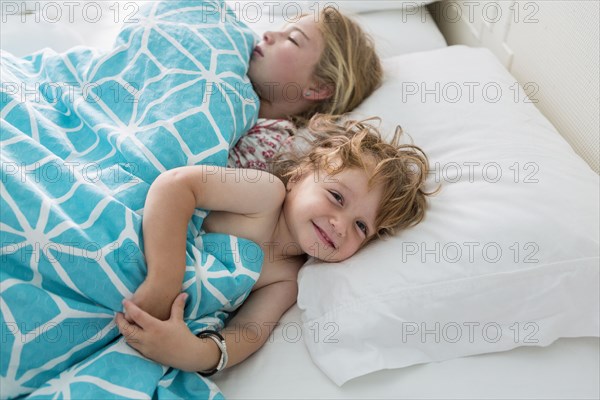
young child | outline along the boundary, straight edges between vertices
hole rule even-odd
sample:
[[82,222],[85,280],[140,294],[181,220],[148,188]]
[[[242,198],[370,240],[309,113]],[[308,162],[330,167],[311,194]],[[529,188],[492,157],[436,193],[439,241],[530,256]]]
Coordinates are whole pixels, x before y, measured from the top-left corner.
[[[119,312],[116,323],[129,344],[147,357],[163,364],[187,371],[215,371],[239,363],[261,347],[284,312],[297,301],[297,273],[309,255],[330,262],[341,261],[351,256],[371,240],[418,223],[424,218],[427,193],[422,189],[428,172],[428,159],[418,147],[399,144],[400,128],[390,144],[384,142],[375,128],[363,122],[351,121],[341,122],[337,117],[320,115],[311,119],[308,129],[315,139],[304,153],[292,153],[275,163],[276,176],[264,171],[257,171],[259,178],[244,182],[244,171],[210,166],[191,166],[164,172],[152,185],[146,203],[143,226],[145,251],[149,275],[130,301],[123,302],[129,321]],[[261,274],[248,298],[221,334],[226,344],[226,349],[204,335],[194,336],[182,319],[186,294],[180,294],[185,268],[185,248],[187,224],[195,208],[211,209],[202,226],[208,232],[227,233],[252,240],[261,247],[265,255]]]
[[356,22],[330,6],[323,8],[317,18],[313,15],[305,15],[296,22],[288,24],[280,31],[265,33],[255,48],[250,61],[248,75],[261,100],[258,123],[242,138],[230,152],[228,167],[251,168],[265,169],[267,160],[274,155],[285,140],[294,134],[296,126],[303,126],[315,113],[343,114],[355,108],[381,84],[382,69],[372,41]]

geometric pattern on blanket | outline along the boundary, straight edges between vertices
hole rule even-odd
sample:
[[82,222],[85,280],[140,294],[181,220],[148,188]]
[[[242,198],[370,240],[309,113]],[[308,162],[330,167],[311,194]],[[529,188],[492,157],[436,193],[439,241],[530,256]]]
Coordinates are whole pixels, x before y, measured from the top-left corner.
[[[246,74],[256,36],[218,1],[151,2],[135,17],[139,21],[125,25],[112,50],[104,54],[82,46],[61,54],[46,50],[21,59],[2,52],[2,75],[0,149],[2,170],[0,205],[2,212],[0,223],[0,298],[2,342],[0,365],[0,396],[5,399],[21,395],[44,398],[222,398],[217,386],[199,375],[170,369],[148,360],[125,343],[114,322],[115,313],[122,310],[121,300],[131,297],[146,276],[141,228],[143,206],[149,186],[161,172],[180,166],[202,164],[225,165],[230,147],[256,122],[259,103]],[[245,239],[222,234],[204,234],[200,228],[206,212],[197,209],[188,227],[186,269],[182,290],[189,293],[184,318],[194,334],[209,327],[218,329],[247,296],[259,275],[263,257],[260,247]]]

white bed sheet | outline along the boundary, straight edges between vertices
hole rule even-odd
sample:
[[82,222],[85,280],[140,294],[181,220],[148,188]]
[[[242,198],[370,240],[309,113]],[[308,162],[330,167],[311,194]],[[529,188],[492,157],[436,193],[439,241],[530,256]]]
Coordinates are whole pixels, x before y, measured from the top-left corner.
[[410,399],[414,398],[443,399],[453,398],[468,399],[496,398],[579,399],[598,399],[600,395],[599,379],[600,369],[600,338],[561,339],[547,347],[522,347],[506,352],[481,355],[397,369],[380,371],[350,381],[341,387],[337,386],[324,375],[311,360],[300,333],[300,309],[294,305],[284,316],[264,347],[244,362],[214,376],[214,380],[228,399]]

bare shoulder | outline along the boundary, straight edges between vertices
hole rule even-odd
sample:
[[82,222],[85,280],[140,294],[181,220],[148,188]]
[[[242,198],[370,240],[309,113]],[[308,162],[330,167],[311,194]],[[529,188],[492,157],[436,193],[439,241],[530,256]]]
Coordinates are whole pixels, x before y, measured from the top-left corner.
[[205,220],[203,226],[206,231],[230,234],[251,240],[258,244],[264,249],[264,244],[270,242],[273,231],[279,218],[286,193],[285,186],[279,178],[264,171],[232,169],[220,169],[224,177],[228,177],[236,189],[227,191],[227,195],[220,199],[222,205],[226,203],[231,205],[227,207],[214,207]]
[[194,196],[196,207],[217,211],[221,211],[250,216],[268,213],[281,205],[286,193],[284,184],[278,177],[265,171],[258,170],[229,168],[203,165],[176,168],[161,174],[155,181],[151,190],[173,191],[173,187],[183,187]]

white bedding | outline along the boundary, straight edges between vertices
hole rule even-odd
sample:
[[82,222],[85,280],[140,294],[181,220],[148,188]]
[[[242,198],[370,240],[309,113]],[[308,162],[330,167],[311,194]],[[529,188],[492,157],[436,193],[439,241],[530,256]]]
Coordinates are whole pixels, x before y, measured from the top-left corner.
[[[311,360],[302,336],[300,310],[295,305],[286,314],[265,346],[243,363],[216,375],[214,379],[227,398],[235,399],[304,398],[489,398],[572,398],[591,399],[600,397],[600,344],[598,338],[561,339],[547,347],[522,347],[507,352],[474,356],[398,369],[381,371],[357,378],[339,387],[327,378]],[[51,47],[59,51],[78,45],[88,45],[103,49],[110,46],[119,28],[110,18],[91,24],[79,19],[72,23],[66,21],[56,24],[41,21],[37,23],[30,14],[26,23],[21,22],[20,16],[9,16],[0,31],[0,42],[3,49],[22,56],[45,47]],[[396,10],[361,15],[359,19],[376,39],[380,53],[383,57],[444,47],[446,43],[426,10],[411,14]],[[269,27],[259,23],[256,28],[259,33]],[[106,11],[111,4],[100,2]]]
[[354,379],[339,388],[327,378],[313,363],[300,336],[300,309],[295,305],[285,315],[265,346],[243,363],[215,375],[214,380],[228,399],[394,399],[435,398],[439,399],[528,398],[598,399],[600,392],[598,377],[600,373],[599,338],[561,339],[547,347],[522,347],[507,352],[488,354],[377,372]]
[[[72,9],[72,22],[67,12],[70,8],[64,7],[61,18],[53,17],[51,8],[39,10],[51,18],[46,19],[36,14],[21,15],[12,13],[4,15],[0,32],[0,47],[18,56],[24,56],[48,46],[60,52],[78,45],[92,46],[102,51],[110,48],[122,24],[128,17],[135,18],[135,12],[143,1],[123,1],[119,2],[92,2],[101,7],[100,20],[92,22],[91,10],[89,16],[81,12],[81,7]],[[355,16],[376,41],[378,50],[382,58],[411,52],[428,50],[446,46],[446,42],[426,8],[406,10],[389,10],[362,14]],[[279,29],[286,21],[281,12],[272,17],[263,12],[256,13],[254,8],[238,6],[238,15],[260,35],[265,31]],[[21,6],[26,3],[17,2],[18,10],[27,9],[35,10],[33,5]],[[272,8],[277,11],[283,8]],[[251,2],[256,5],[261,2]]]
[[[493,161],[499,163],[536,162],[538,185],[526,187],[522,180],[496,181],[476,189],[478,180],[461,179],[462,185],[450,187],[450,175],[427,220],[405,234],[370,247],[346,262],[334,265],[310,264],[301,270],[299,304],[287,313],[265,347],[242,364],[221,373],[215,380],[228,398],[598,398],[600,391],[600,343],[598,337],[553,340],[567,336],[597,336],[598,296],[598,225],[581,221],[597,221],[597,200],[590,190],[597,177],[554,130],[532,104],[514,101],[508,87],[514,82],[489,51],[456,46],[386,59],[386,78],[382,87],[355,111],[363,116],[380,115],[385,125],[399,123],[428,154],[433,162]],[[512,257],[491,263],[434,262],[430,256],[427,262],[401,262],[401,243],[427,243],[430,249],[432,238],[474,243],[461,235],[471,230],[480,240],[532,241],[539,246],[535,263],[538,274],[531,278],[508,272],[527,271],[527,265],[513,264]],[[466,315],[478,323],[510,321],[536,322],[535,343],[548,347],[524,347],[503,351],[529,342],[508,337],[505,345],[488,339],[478,351],[476,341],[459,345],[448,338],[436,346],[431,336],[408,344],[402,338],[402,322],[427,320],[430,330],[434,321],[459,321]],[[424,101],[420,95],[402,100],[402,83],[424,84],[431,91],[435,83],[455,82],[494,83],[510,94],[493,103],[475,95],[472,102],[462,98],[463,109],[450,95],[436,102],[431,92]],[[359,376],[368,362],[374,371],[385,365],[409,365],[438,359],[448,360],[379,371],[350,380],[339,388],[318,369],[334,380],[345,381],[348,376]],[[575,272],[564,280],[551,273],[558,257]],[[468,279],[487,267],[491,276],[500,278],[498,285]],[[327,343],[324,336],[332,329],[311,330],[315,324],[319,327],[336,325],[335,344]],[[515,220],[513,210],[530,210],[529,217]],[[581,262],[586,255],[591,257],[595,258],[587,267]],[[583,186],[568,187],[578,181],[588,182]],[[561,193],[547,194],[548,186]],[[402,298],[403,290],[416,295]],[[452,284],[465,289],[452,291]],[[481,352],[499,352],[468,357]],[[439,297],[427,293],[431,287]],[[384,269],[386,285],[380,280]],[[579,207],[579,201],[590,202]]]

